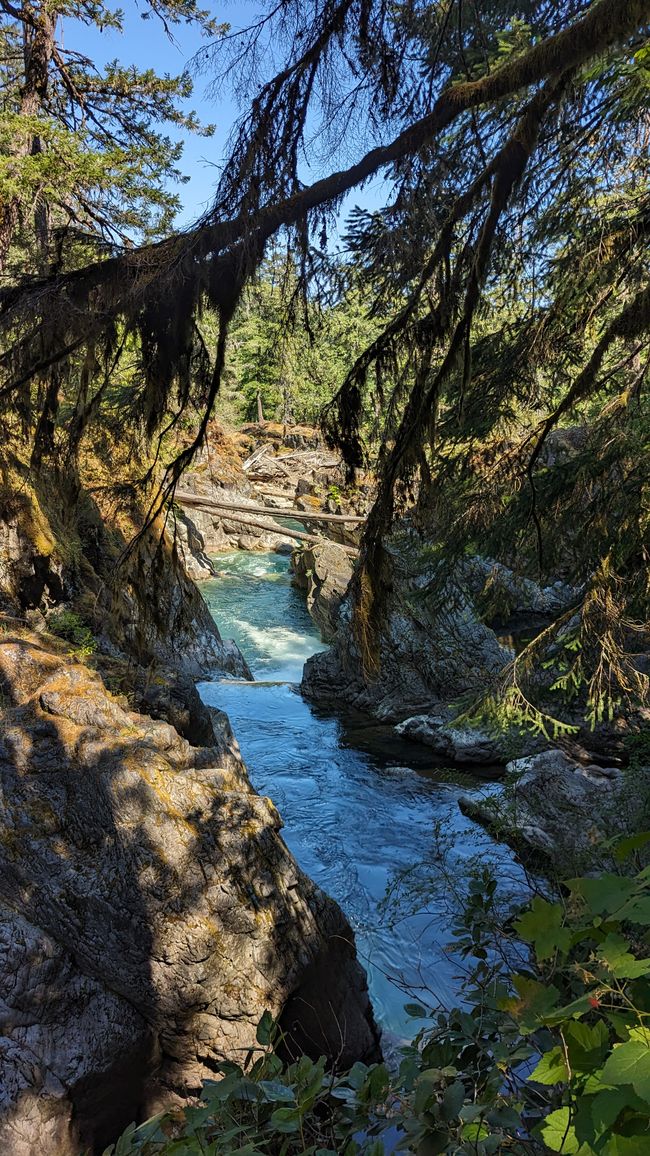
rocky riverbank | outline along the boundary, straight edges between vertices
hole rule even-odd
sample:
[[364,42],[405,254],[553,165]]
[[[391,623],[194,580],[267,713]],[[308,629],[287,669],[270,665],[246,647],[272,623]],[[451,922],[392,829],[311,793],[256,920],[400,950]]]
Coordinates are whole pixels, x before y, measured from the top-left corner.
[[110,694],[99,675],[47,636],[6,628],[0,643],[0,674],[4,704],[0,775],[4,806],[0,830],[0,965],[4,987],[3,1036],[11,1044],[0,1057],[2,1095],[0,1145],[10,1155],[76,1156],[83,1145],[99,1151],[132,1119],[148,1115],[158,1103],[194,1094],[219,1059],[239,1059],[255,1042],[256,1025],[265,1009],[279,1019],[295,1045],[347,1062],[377,1054],[378,1044],[363,971],[356,961],[352,933],[339,908],[304,875],[280,838],[281,820],[272,803],[254,793],[234,742],[218,721],[207,746],[193,746],[171,726],[131,710],[127,702]]
[[130,1121],[195,1093],[220,1059],[240,1059],[255,1042],[256,1025],[266,1009],[280,1021],[292,1048],[326,1054],[344,1064],[378,1055],[378,1040],[363,970],[357,962],[352,932],[340,909],[301,871],[280,836],[281,820],[273,805],[253,791],[226,716],[203,706],[192,683],[206,673],[250,677],[248,666],[234,643],[222,640],[207,606],[182,565],[173,541],[156,524],[116,571],[123,530],[82,492],[67,508],[65,532],[46,495],[58,491],[39,480],[5,487],[0,514],[0,700],[3,734],[0,750],[0,783],[5,803],[0,822],[0,963],[5,1003],[2,1020],[0,1147],[11,1156],[76,1156],[82,1147],[98,1153]]
[[[461,767],[482,764],[503,768],[505,787],[482,800],[463,800],[463,811],[512,846],[522,858],[550,871],[579,872],[607,859],[606,844],[623,832],[638,831],[650,823],[646,734],[650,715],[641,707],[633,714],[599,722],[593,729],[583,722],[562,732],[527,728],[513,721],[500,727],[463,722],[464,704],[481,695],[512,663],[519,631],[533,635],[570,608],[578,592],[559,581],[544,588],[529,579],[519,579],[503,565],[479,558],[464,559],[445,596],[441,598],[424,549],[404,535],[391,554],[390,596],[379,646],[379,670],[376,678],[365,677],[351,624],[350,586],[351,562],[334,546],[300,552],[295,560],[296,582],[306,590],[308,608],[331,647],[306,662],[301,688],[307,698],[336,709],[353,707],[380,721],[393,724],[398,735],[427,745],[437,758]],[[545,687],[556,679],[550,662],[541,668]]]

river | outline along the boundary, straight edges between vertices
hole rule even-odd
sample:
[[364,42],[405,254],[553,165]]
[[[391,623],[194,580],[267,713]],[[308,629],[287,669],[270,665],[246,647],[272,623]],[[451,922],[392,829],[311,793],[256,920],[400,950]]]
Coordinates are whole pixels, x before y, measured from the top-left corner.
[[[201,587],[223,636],[235,638],[259,683],[249,684],[225,680],[201,682],[198,688],[205,702],[227,711],[256,789],[274,800],[284,820],[283,836],[303,869],[340,903],[354,928],[359,955],[366,966],[376,1018],[388,1035],[398,1039],[412,1035],[415,1026],[403,1009],[409,999],[453,1005],[458,999],[459,962],[448,952],[450,891],[472,857],[491,858],[500,877],[516,881],[518,873],[509,852],[462,815],[457,805],[458,796],[491,789],[485,778],[436,765],[427,748],[397,739],[389,728],[371,726],[364,720],[331,716],[303,700],[297,689],[305,659],[324,647],[306,609],[303,594],[291,586],[286,556],[242,552],[215,557],[220,576]],[[406,881],[388,911],[384,902],[387,888],[400,876]],[[423,877],[431,881],[422,895],[418,888]]]

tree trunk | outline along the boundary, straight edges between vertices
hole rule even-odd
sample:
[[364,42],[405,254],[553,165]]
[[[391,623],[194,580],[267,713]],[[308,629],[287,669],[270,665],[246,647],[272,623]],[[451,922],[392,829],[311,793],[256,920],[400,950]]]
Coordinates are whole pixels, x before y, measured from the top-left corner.
[[[39,4],[24,2],[20,8],[23,30],[23,48],[24,70],[23,83],[20,89],[19,115],[26,118],[35,116],[40,111],[47,96],[50,62],[53,54],[55,25],[57,17],[44,1]],[[0,207],[0,274],[4,270],[9,250],[20,222],[22,204],[18,195]],[[48,239],[47,234],[47,210],[45,205],[39,203],[35,210],[35,229],[43,263],[45,263]],[[13,154],[18,161],[30,155],[42,152],[42,140],[36,135],[26,134],[20,137]]]
[[257,414],[258,424],[263,425],[265,422],[262,403],[261,393],[258,389],[257,396]]

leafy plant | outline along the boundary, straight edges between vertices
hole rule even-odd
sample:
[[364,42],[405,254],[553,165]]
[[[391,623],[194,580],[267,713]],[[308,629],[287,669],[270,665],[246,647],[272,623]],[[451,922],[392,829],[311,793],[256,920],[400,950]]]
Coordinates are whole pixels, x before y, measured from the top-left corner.
[[[231,1154],[250,1156],[263,1152],[281,1153],[285,1156],[332,1156],[362,1152],[370,1156],[381,1156],[383,1145],[369,1136],[374,1127],[371,1117],[384,1102],[389,1088],[389,1074],[383,1063],[369,1067],[358,1062],[342,1077],[327,1072],[325,1058],[314,1061],[303,1055],[294,1063],[283,1063],[275,1049],[283,1043],[281,1032],[266,1011],[257,1028],[257,1047],[250,1050],[242,1066],[227,1061],[217,1066],[221,1079],[204,1083],[200,1104],[178,1113],[160,1114],[139,1127],[131,1126],[104,1156],[171,1156],[176,1153],[191,1156]],[[358,1143],[354,1136],[362,1130],[367,1132],[369,1140]]]
[[[454,927],[455,950],[467,964],[460,1008],[432,1012],[419,1004],[407,1004],[409,1014],[429,1020],[403,1052],[399,1070],[390,1074],[385,1066],[356,1064],[343,1076],[327,1073],[324,1059],[283,1063],[274,1048],[282,1039],[267,1012],[258,1027],[258,1049],[251,1051],[243,1067],[224,1063],[221,1082],[205,1084],[200,1107],[163,1115],[127,1132],[109,1153],[113,1156],[227,1153],[252,1156],[256,1153],[377,1156],[390,1151],[481,1156],[559,1152],[572,1156],[643,1156],[650,1145],[650,957],[646,956],[650,911],[650,866],[632,876],[612,873],[568,880],[561,896],[536,898],[504,925],[497,916],[496,884],[487,867],[471,876],[465,902]],[[650,831],[618,842],[614,858],[623,866],[650,842]]]
[[96,641],[92,632],[75,612],[70,610],[62,610],[50,616],[48,620],[48,627],[51,633],[71,644],[75,656],[79,658],[85,658],[94,653],[97,647]]

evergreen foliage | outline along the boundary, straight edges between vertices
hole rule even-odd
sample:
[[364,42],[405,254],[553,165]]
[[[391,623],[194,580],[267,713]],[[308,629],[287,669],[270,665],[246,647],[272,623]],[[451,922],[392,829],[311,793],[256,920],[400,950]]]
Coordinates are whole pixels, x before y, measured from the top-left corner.
[[[145,487],[165,473],[151,500],[151,518],[162,508],[203,440],[220,389],[229,374],[228,333],[248,326],[241,366],[245,393],[267,392],[268,403],[289,414],[293,372],[275,339],[279,326],[262,281],[252,287],[273,238],[284,230],[294,254],[293,267],[306,321],[319,294],[329,221],[343,194],[379,172],[387,179],[387,207],[352,220],[349,240],[369,328],[362,353],[343,340],[344,355],[357,356],[325,412],[325,430],[351,468],[375,464],[380,480],[354,584],[355,628],[368,676],[375,672],[390,580],[385,542],[400,511],[413,507],[421,530],[441,543],[440,564],[449,573],[470,542],[531,576],[560,575],[585,591],[575,610],[580,622],[580,658],[557,692],[580,686],[574,706],[593,723],[648,696],[648,679],[634,657],[645,645],[648,617],[647,378],[650,293],[647,274],[649,66],[649,0],[495,0],[479,6],[448,0],[407,7],[376,0],[324,0],[311,6],[288,1],[269,7],[251,28],[212,43],[203,64],[256,96],[237,127],[212,208],[194,230],[130,252],[122,248],[91,264],[8,286],[0,299],[3,381],[0,392],[9,422],[34,446],[34,462],[56,450],[74,458],[88,422],[101,420],[115,366],[128,353],[130,385],[124,427],[154,442],[155,469],[144,472]],[[360,160],[306,186],[299,168],[303,152],[335,167],[353,139],[368,149]],[[557,433],[575,426],[583,441],[557,468]],[[187,415],[195,416],[195,437],[174,454],[169,433]],[[218,318],[214,340],[206,341],[200,320],[206,310]],[[286,52],[276,74],[256,85],[265,67]],[[325,366],[326,393],[342,366]],[[187,5],[168,5],[169,15],[187,13]],[[539,706],[518,681],[533,713]],[[257,293],[254,319],[246,303]]]
[[[257,421],[257,400],[259,395],[265,419],[311,424],[317,422],[324,406],[331,400],[349,366],[377,332],[379,323],[369,317],[352,267],[338,265],[328,280],[330,288],[324,299],[300,301],[297,269],[291,255],[273,249],[264,260],[255,279],[247,286],[232,322],[222,391],[241,420]],[[204,318],[204,332],[208,327],[209,318]]]
[[[81,52],[66,46],[65,29],[72,22],[105,30],[122,30],[123,14],[103,0],[75,0],[71,3],[20,0],[0,4],[0,81],[3,107],[0,128],[0,267],[6,284],[34,268],[42,271],[92,259],[94,238],[103,245],[130,244],[168,233],[181,202],[168,183],[183,180],[178,164],[183,144],[173,142],[163,130],[170,125],[209,135],[213,127],[201,126],[195,114],[183,112],[179,103],[193,91],[189,76],[164,76],[113,60],[103,69]],[[142,11],[143,17],[159,19],[168,30],[182,21],[195,22],[206,36],[217,36],[221,27],[192,0],[155,0]],[[75,255],[67,252],[74,241],[82,246]]]

